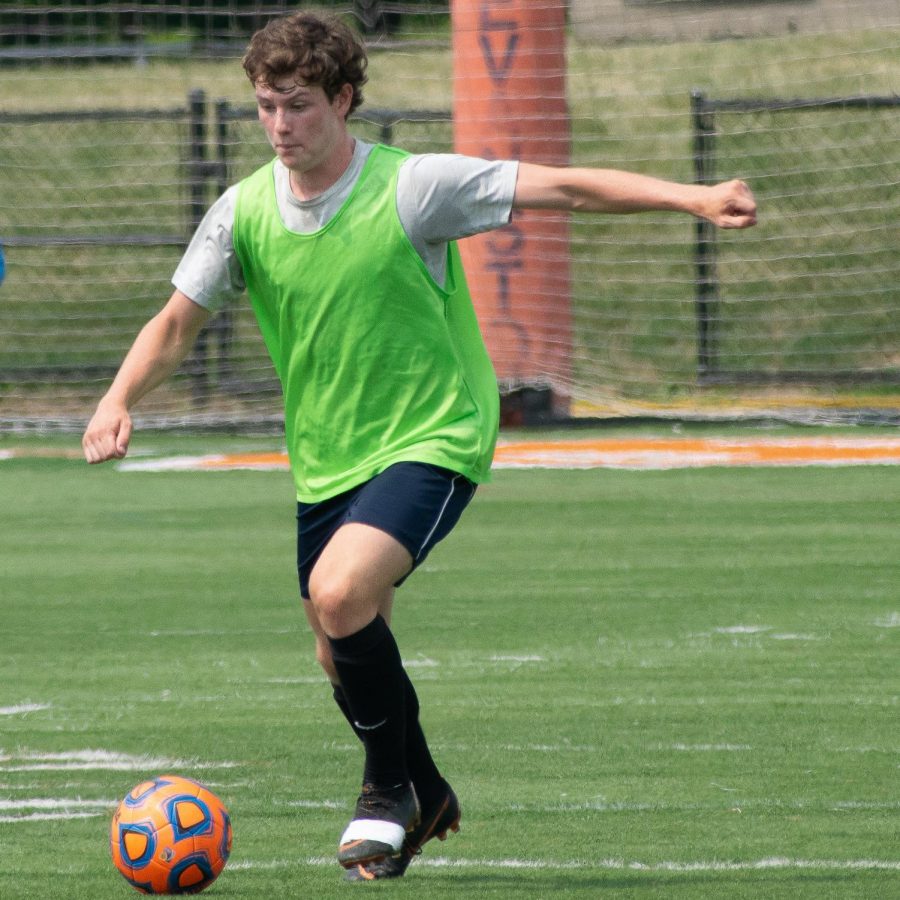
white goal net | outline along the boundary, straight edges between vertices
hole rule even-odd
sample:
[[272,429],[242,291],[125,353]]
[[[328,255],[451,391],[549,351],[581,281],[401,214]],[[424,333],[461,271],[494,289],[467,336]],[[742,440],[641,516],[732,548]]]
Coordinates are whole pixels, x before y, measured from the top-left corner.
[[[687,217],[665,214],[570,216],[565,244],[545,251],[565,260],[567,316],[560,363],[501,378],[510,421],[542,421],[553,413],[577,417],[783,418],[800,421],[880,421],[900,418],[900,104],[900,14],[896,2],[849,0],[710,2],[671,0],[545,0],[564,15],[564,87],[572,164],[628,169],[681,181],[745,178],[760,201],[760,224],[750,231],[713,233]],[[5,4],[0,16],[0,234],[6,273],[0,289],[0,427],[81,428],[138,331],[172,292],[169,279],[201,214],[222,190],[269,158],[239,59],[249,33],[270,15],[295,9],[299,4],[234,2],[211,4]],[[417,153],[454,149],[453,7],[466,4],[362,2],[331,5],[361,25],[370,48],[370,85],[352,130],[362,138],[391,142]],[[246,301],[215,318],[181,371],[134,410],[144,426],[279,428],[281,396]],[[510,299],[539,318],[558,314],[560,296],[524,289]],[[493,23],[515,21],[516,1],[476,3]],[[509,346],[491,348],[503,370]],[[493,129],[512,127],[499,115]]]

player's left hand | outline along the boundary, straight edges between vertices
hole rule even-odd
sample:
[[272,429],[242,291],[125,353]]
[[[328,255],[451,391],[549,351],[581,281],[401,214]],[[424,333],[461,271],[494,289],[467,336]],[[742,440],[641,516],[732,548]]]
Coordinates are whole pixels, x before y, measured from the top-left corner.
[[701,215],[719,227],[736,229],[750,227],[757,223],[757,205],[752,192],[746,183],[737,179],[709,187]]

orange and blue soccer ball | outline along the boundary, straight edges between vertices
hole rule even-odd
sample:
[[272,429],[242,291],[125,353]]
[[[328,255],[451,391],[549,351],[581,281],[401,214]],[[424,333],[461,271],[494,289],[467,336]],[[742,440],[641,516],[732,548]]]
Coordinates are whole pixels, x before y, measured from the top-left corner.
[[112,819],[110,838],[112,858],[117,869],[137,891],[147,894],[185,894],[198,893],[210,885],[223,870],[231,851],[232,829],[228,812],[219,798],[199,782],[175,775],[163,775],[136,785],[120,803]]

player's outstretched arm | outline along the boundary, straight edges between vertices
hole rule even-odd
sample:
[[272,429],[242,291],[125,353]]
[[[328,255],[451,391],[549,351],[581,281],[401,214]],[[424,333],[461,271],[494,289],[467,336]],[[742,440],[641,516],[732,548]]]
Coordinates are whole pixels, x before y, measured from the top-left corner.
[[723,228],[744,228],[756,224],[756,202],[749,187],[738,179],[710,186],[677,183],[619,170],[580,168],[560,168],[520,163],[513,206],[517,208],[536,208],[609,213],[632,213],[648,211],[667,211],[684,212],[706,219]]
[[101,400],[85,431],[82,442],[85,457],[90,464],[125,457],[133,430],[129,410],[138,400],[166,379],[189,353],[200,330],[210,316],[207,310],[190,300],[186,295],[176,290],[164,308],[143,327],[125,358],[109,390]]

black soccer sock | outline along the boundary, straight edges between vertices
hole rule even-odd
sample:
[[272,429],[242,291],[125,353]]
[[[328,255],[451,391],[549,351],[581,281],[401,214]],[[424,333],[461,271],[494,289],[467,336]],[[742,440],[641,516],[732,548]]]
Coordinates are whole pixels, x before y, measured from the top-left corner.
[[333,663],[340,679],[352,726],[364,744],[366,755],[364,781],[382,788],[389,788],[410,781],[406,758],[406,723],[404,673],[398,648],[391,632],[384,619],[379,614],[371,623],[356,633],[343,638],[329,638]]
[[333,693],[333,698],[352,729],[358,738],[362,741],[362,733],[357,729],[345,695],[342,686],[339,684],[332,683]]
[[[409,775],[421,804],[425,809],[429,809],[441,803],[446,795],[446,784],[433,759],[419,720],[419,704],[416,692],[408,676],[404,670],[404,680],[406,691],[406,752]],[[341,684],[332,684],[334,700],[358,738],[362,739],[362,733],[357,729]]]

